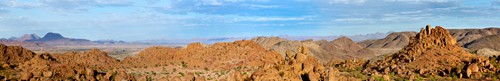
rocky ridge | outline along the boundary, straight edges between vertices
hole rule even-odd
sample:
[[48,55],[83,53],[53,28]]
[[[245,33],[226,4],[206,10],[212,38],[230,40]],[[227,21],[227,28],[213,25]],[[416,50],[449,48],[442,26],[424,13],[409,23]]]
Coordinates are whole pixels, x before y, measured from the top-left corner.
[[367,59],[368,57],[372,57],[374,56],[374,52],[372,50],[366,49],[354,42],[350,39],[346,37],[341,37],[337,39],[331,41],[323,40],[314,41],[312,40],[296,41],[283,39],[276,37],[258,37],[251,40],[255,42],[262,46],[268,50],[273,50],[278,52],[284,57],[287,51],[292,52],[290,53],[295,54],[298,52],[295,50],[300,48],[298,47],[304,47],[308,49],[309,55],[316,57],[323,65],[333,59],[352,59],[354,58],[359,59],[359,58],[363,59]]

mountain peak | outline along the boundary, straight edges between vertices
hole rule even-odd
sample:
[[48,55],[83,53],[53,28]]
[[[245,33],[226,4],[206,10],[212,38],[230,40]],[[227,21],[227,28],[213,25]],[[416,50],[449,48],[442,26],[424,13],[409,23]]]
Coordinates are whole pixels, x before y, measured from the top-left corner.
[[353,41],[351,39],[345,36],[343,36],[336,39],[337,40],[350,40]]
[[50,32],[46,34],[42,39],[47,40],[53,40],[60,39],[64,39],[64,38],[61,34],[57,33]]
[[[456,67],[465,63],[463,61],[471,61],[475,56],[469,53],[462,48],[456,44],[456,40],[451,36],[447,30],[439,26],[434,27],[436,28],[432,28],[428,25],[420,31],[416,36],[412,38],[409,44],[403,49],[399,51],[399,52],[388,57],[384,61],[378,62],[385,65],[379,66],[374,66],[380,68],[384,67],[386,68],[390,66],[383,66],[386,65],[403,65],[399,67],[406,70],[408,70],[411,72],[419,72],[419,74],[436,74],[441,73],[447,70],[443,68]],[[388,73],[388,70],[383,72]]]
[[20,41],[33,40],[40,39],[40,37],[38,35],[34,34],[26,34],[21,37],[16,39],[16,40]]
[[[410,44],[420,45],[424,45],[421,47],[429,47],[436,46],[440,47],[447,46],[456,46],[456,39],[450,35],[450,33],[445,29],[440,26],[436,26],[435,28],[431,28],[431,26],[429,25],[427,25],[426,28],[421,30],[416,36],[415,41],[411,41],[416,43],[412,43]],[[424,44],[419,44],[421,43],[426,43]]]

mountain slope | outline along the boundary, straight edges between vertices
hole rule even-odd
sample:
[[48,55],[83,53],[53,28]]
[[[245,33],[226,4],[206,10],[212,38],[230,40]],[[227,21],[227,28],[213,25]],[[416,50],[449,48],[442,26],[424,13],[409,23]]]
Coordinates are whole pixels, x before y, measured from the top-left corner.
[[36,40],[41,38],[37,35],[35,34],[26,34],[21,37],[16,39],[17,41],[21,41],[32,40]]
[[485,48],[488,48],[493,49],[497,51],[500,51],[500,34],[496,34],[498,35],[492,35],[483,37],[475,40],[464,45],[464,47],[465,47],[472,50],[477,50]]
[[451,35],[456,38],[457,42],[459,45],[463,45],[473,41],[480,38],[487,36],[493,35],[497,35],[500,34],[500,28],[485,28],[483,29],[451,29],[449,30]]
[[416,32],[393,32],[386,37],[382,39],[374,40],[366,40],[359,43],[359,44],[363,45],[368,48],[401,48],[409,44],[410,38],[416,35]]
[[284,57],[287,51],[288,51],[292,54],[298,53],[294,50],[299,49],[299,47],[303,47],[308,49],[309,55],[316,57],[320,62],[324,63],[328,62],[332,60],[348,59],[359,58],[369,58],[374,56],[374,52],[368,49],[366,49],[359,45],[349,38],[344,36],[339,38],[332,41],[321,40],[317,41],[310,40],[298,41],[289,40],[283,39],[276,37],[258,37],[251,40],[254,41],[268,50],[274,50],[278,52]]

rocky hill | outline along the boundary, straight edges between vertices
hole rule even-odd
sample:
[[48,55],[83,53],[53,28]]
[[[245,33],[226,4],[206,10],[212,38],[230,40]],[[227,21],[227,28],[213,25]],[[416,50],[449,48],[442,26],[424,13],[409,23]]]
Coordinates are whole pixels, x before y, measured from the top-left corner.
[[[493,38],[487,36],[495,35],[499,35],[500,33],[500,28],[485,28],[483,29],[450,29],[449,31],[452,37],[456,39],[457,40],[457,44],[461,46],[473,50],[471,51],[476,51],[483,48],[496,49],[494,46],[490,46],[486,45],[486,43],[488,44],[495,45],[496,43],[500,43],[499,41],[486,41],[486,39],[491,39]],[[359,43],[359,44],[371,49],[378,52],[376,53],[378,54],[392,54],[397,52],[397,50],[401,49],[408,44],[411,37],[415,36],[415,33],[411,32],[394,32],[396,33],[392,33],[385,38],[384,39],[372,40],[367,40],[360,42]],[[479,41],[480,38],[483,42],[472,42],[478,40]],[[479,43],[472,46],[470,46],[474,43]],[[489,37],[488,38],[484,38],[484,37]]]
[[[0,63],[3,65],[0,69],[0,80],[33,80],[37,81],[56,80],[134,80],[134,78],[122,71],[115,70],[111,68],[110,69],[111,65],[117,64],[117,60],[112,58],[104,59],[100,59],[103,57],[110,57],[96,52],[98,51],[95,50],[81,54],[59,54],[55,55],[49,54],[36,54],[31,51],[19,46],[6,46],[0,43],[0,50],[4,50],[0,52]],[[98,58],[96,59],[90,59],[92,58]]]
[[[254,73],[253,73],[249,79],[251,80],[260,81],[277,81],[282,80],[301,81],[299,80],[306,81],[317,81],[321,80],[324,81],[328,80],[333,81],[338,76],[334,76],[334,72],[328,72],[331,71],[335,71],[333,70],[329,70],[333,68],[330,68],[326,71],[325,68],[315,57],[307,55],[309,54],[308,49],[304,47],[299,47],[296,54],[291,54],[293,53],[288,52],[283,60],[278,60],[281,61],[275,64],[271,64],[265,65],[262,69],[258,70]],[[245,80],[245,78],[237,77],[232,77],[235,78],[233,79],[238,81]]]
[[[366,65],[364,72],[369,73],[376,75],[380,73],[383,74],[392,74],[397,77],[403,78],[407,78],[412,79],[415,75],[427,77],[434,76],[445,76],[449,77],[454,76],[458,77],[479,78],[483,77],[483,72],[492,72],[497,74],[498,70],[491,66],[488,59],[471,54],[464,49],[459,46],[456,41],[450,34],[447,30],[439,26],[432,28],[428,25],[426,28],[421,30],[415,37],[411,38],[412,40],[404,49],[395,54],[388,57],[384,60],[379,61]],[[493,74],[489,74],[488,76],[495,75]]]
[[322,61],[324,62],[328,62],[331,56],[329,55],[324,55],[327,53],[325,53],[326,51],[324,50],[317,44],[313,41],[312,40],[298,41],[288,40],[277,37],[258,37],[256,38],[250,39],[268,50],[272,50],[276,51],[281,54],[282,58],[283,57],[287,56],[285,54],[287,51],[293,54],[297,53],[297,49],[302,46],[308,49],[309,53],[311,54],[308,54],[316,57]]
[[326,63],[333,59],[346,59],[361,58],[365,58],[374,57],[374,52],[368,49],[366,49],[352,41],[352,40],[346,37],[341,37],[335,40],[331,41],[322,40],[316,41],[311,40],[297,41],[283,39],[276,37],[258,37],[251,40],[254,41],[265,48],[269,50],[273,50],[278,52],[283,56],[285,56],[286,52],[288,51],[292,53],[293,54],[297,53],[296,49],[300,47],[304,47],[308,49],[309,55],[316,57],[322,63]]
[[3,44],[0,44],[0,63],[2,63],[4,65],[19,65],[19,64],[24,62],[27,61],[35,56],[35,53],[31,52],[31,51],[20,46],[7,46]]
[[325,50],[324,54],[325,52],[327,55],[331,55],[334,57],[331,57],[329,61],[332,59],[338,60],[339,59],[348,59],[361,58],[365,58],[365,59],[376,56],[372,50],[366,49],[356,43],[350,39],[346,37],[341,37],[332,41],[317,41],[316,43],[320,45],[323,50]]
[[[210,78],[216,80],[227,78],[229,75],[227,74],[239,73],[243,73],[248,74],[252,73],[254,69],[260,68],[267,64],[274,64],[283,59],[283,57],[278,53],[274,51],[268,51],[256,43],[248,40],[243,41],[216,43],[212,45],[204,45],[200,43],[194,43],[190,44],[185,48],[154,47],[148,48],[141,52],[136,56],[130,57],[125,58],[122,62],[124,66],[139,67],[133,71],[130,72],[139,73],[154,71],[159,73],[162,72],[175,72],[167,77],[161,77],[164,75],[157,75],[147,74],[147,76],[155,78],[161,80],[176,80],[176,78],[181,78],[178,80],[189,80],[197,78],[201,79]],[[196,74],[199,76],[193,77],[182,77],[186,75],[191,75],[194,73],[204,73],[202,74]],[[153,68],[161,68],[156,70]],[[162,68],[170,68],[168,69],[160,69]]]

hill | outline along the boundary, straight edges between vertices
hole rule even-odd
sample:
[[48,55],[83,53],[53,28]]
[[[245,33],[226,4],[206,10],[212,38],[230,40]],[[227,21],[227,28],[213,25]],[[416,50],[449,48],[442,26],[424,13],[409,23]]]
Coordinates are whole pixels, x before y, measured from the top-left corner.
[[450,34],[447,30],[439,26],[432,28],[428,25],[426,28],[421,30],[415,37],[411,38],[412,39],[409,44],[403,49],[397,53],[388,57],[383,60],[371,63],[366,66],[369,68],[365,68],[364,72],[378,74],[378,72],[385,74],[394,74],[394,76],[404,78],[408,78],[413,79],[410,77],[415,75],[428,77],[433,76],[446,76],[450,77],[452,76],[474,78],[482,78],[482,72],[491,72],[496,73],[497,69],[492,69],[491,65],[489,65],[489,60],[482,57],[479,57],[473,54],[471,54],[464,49],[459,46],[454,38]]
[[464,47],[465,47],[472,50],[477,50],[485,48],[489,48],[497,51],[500,51],[500,34],[496,34],[498,35],[492,35],[483,37],[475,40],[464,45]]
[[322,63],[326,63],[332,60],[333,59],[337,60],[341,59],[366,58],[374,57],[374,52],[368,49],[366,49],[352,41],[352,40],[344,36],[339,38],[332,41],[322,40],[315,41],[311,40],[297,41],[292,40],[288,40],[277,37],[258,37],[251,40],[262,46],[268,50],[273,50],[278,52],[284,57],[287,51],[288,51],[293,54],[298,53],[295,50],[299,48],[299,47],[303,47],[308,49],[309,55],[316,57]]

